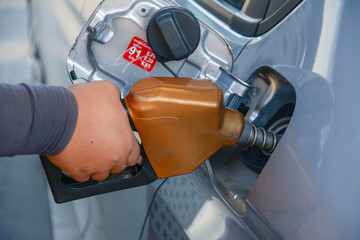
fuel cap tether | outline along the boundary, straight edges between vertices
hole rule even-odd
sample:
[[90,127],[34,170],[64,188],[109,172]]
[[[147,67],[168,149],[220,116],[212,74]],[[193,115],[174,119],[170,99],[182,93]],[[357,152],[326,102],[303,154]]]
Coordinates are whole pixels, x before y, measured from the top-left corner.
[[194,52],[198,45],[200,40],[200,27],[197,19],[190,11],[182,7],[176,6],[171,6],[169,7],[165,7],[159,10],[154,14],[149,23],[146,32],[147,36],[147,40],[151,49],[153,50],[158,61],[162,63],[173,60],[181,60],[187,57]]

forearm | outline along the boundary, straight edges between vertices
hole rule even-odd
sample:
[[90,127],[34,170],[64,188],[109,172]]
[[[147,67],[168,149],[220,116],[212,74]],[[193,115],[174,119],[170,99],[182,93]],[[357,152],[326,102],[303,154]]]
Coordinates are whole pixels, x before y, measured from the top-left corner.
[[67,88],[42,85],[32,86],[24,84],[17,85],[5,84],[0,84],[0,156],[8,156],[22,154],[38,154],[55,155],[61,152],[66,146],[70,140],[74,131],[76,124],[78,111],[76,99],[72,93]]

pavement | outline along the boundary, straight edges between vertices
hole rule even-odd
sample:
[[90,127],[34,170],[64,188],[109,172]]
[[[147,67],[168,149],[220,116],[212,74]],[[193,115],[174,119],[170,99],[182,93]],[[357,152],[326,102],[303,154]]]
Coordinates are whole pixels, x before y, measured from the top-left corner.
[[[0,239],[12,240],[10,239],[40,239],[49,240],[53,239],[53,235],[51,217],[49,205],[46,179],[38,156],[21,156],[0,158]],[[34,78],[34,74],[31,69],[33,62],[31,56],[28,23],[27,0],[0,0],[0,82],[13,83],[40,83],[40,79]]]

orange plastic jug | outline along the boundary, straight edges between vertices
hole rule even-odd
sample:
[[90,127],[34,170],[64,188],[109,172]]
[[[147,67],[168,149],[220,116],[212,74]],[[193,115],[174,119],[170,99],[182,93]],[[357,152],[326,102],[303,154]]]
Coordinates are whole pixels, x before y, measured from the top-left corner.
[[125,99],[126,104],[136,128],[140,136],[142,143],[151,165],[159,178],[163,178],[190,173],[208,158],[223,146],[232,146],[239,140],[244,124],[242,113],[225,108],[223,102],[223,93],[214,83],[209,80],[184,78],[149,77],[141,80],[134,84]]

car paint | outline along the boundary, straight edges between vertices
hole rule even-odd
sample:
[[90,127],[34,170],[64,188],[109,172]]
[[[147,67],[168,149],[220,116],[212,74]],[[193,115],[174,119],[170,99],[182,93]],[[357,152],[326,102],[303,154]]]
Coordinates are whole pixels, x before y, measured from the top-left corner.
[[[245,68],[251,69],[264,64],[271,65],[291,82],[296,90],[297,102],[292,119],[284,137],[257,181],[248,198],[254,207],[278,230],[282,237],[296,239],[304,238],[325,239],[354,239],[360,237],[360,230],[357,226],[360,210],[358,206],[360,193],[356,186],[359,176],[360,165],[358,161],[360,143],[359,112],[356,107],[358,102],[357,93],[360,88],[360,84],[357,80],[357,69],[360,62],[360,49],[357,45],[360,39],[360,33],[356,25],[359,20],[360,1],[306,1],[295,13],[280,26],[257,42],[249,44],[238,60],[243,62],[256,51],[262,53],[254,63],[246,63]],[[295,53],[289,61],[289,53]],[[286,50],[281,54],[281,48]]]
[[[253,39],[248,43],[234,63],[233,73],[242,79],[248,79],[255,70],[263,66],[269,66],[277,71],[292,83],[296,92],[297,100],[294,114],[286,132],[249,194],[248,201],[265,219],[279,238],[292,239],[356,239],[360,234],[359,230],[356,226],[359,221],[359,193],[355,184],[358,180],[360,166],[358,162],[360,129],[358,126],[359,114],[356,110],[357,92],[360,86],[356,79],[360,48],[358,46],[360,32],[355,26],[359,19],[357,12],[360,6],[358,1],[305,1],[273,29],[261,36]],[[205,199],[195,211],[191,224],[182,223],[181,227],[191,239],[202,239],[193,236],[189,229],[189,225],[201,225],[205,222],[215,221],[219,223],[225,223],[233,217],[225,211],[215,217],[210,212],[218,212],[216,205],[211,204],[211,208]],[[206,239],[233,239],[226,234],[243,228],[241,222],[246,225],[247,217],[238,216],[239,224],[217,224],[202,228],[214,233]],[[209,214],[205,220],[194,217],[201,213],[203,208],[207,208]],[[159,196],[167,205],[171,205],[174,200],[168,197],[164,193]],[[188,192],[199,191],[207,187],[197,188],[188,184]],[[249,233],[259,231],[256,224]],[[206,198],[203,192],[202,197],[211,201],[216,195]],[[269,235],[257,235],[261,238],[269,238]],[[180,214],[172,207],[175,216]]]
[[[265,65],[273,68],[291,82],[296,92],[296,107],[287,131],[259,177],[251,180],[254,184],[244,204],[245,214],[240,214],[227,201],[212,172],[217,170],[217,165],[209,161],[191,174],[168,179],[155,196],[143,239],[232,239],[236,238],[253,239],[262,238],[309,239],[356,239],[360,234],[358,224],[360,192],[355,186],[360,176],[358,159],[360,143],[359,113],[356,109],[360,84],[357,80],[357,67],[360,62],[360,49],[357,44],[360,39],[360,33],[356,25],[359,20],[360,1],[308,0],[302,3],[270,31],[256,38],[249,38],[234,33],[219,20],[208,14],[192,1],[177,1],[188,8],[198,17],[224,37],[229,43],[236,57],[232,73],[244,80],[249,79],[253,72]],[[87,14],[79,20],[79,2],[70,8],[74,17],[65,19],[60,15],[58,6],[71,1],[54,1],[47,3],[38,0],[38,5],[47,4],[40,12],[44,14],[41,18],[50,20],[47,24],[39,23],[37,41],[45,51],[40,51],[48,83],[70,84],[67,78],[65,67],[66,55],[72,43],[91,11],[87,10]],[[121,202],[121,195],[125,193],[128,198],[137,190],[133,189],[83,200],[94,204],[92,218],[98,219],[91,224],[91,234],[85,234],[86,239],[114,239],[121,234],[117,226],[125,223],[112,215],[107,219],[105,209],[108,202]],[[139,210],[133,205],[131,213],[139,217],[130,223],[142,224],[145,215],[145,205]],[[148,193],[139,195],[147,198],[147,204],[151,203],[155,189],[161,184],[157,182],[147,188]],[[139,236],[140,226],[137,232],[133,232],[126,236]],[[77,216],[84,216],[86,212],[78,210]],[[118,211],[120,219],[126,217]],[[54,19],[52,11],[58,12]],[[59,67],[61,62],[65,68]]]

